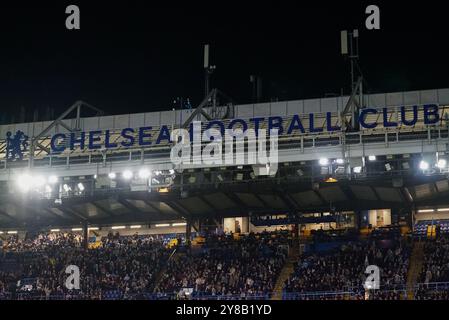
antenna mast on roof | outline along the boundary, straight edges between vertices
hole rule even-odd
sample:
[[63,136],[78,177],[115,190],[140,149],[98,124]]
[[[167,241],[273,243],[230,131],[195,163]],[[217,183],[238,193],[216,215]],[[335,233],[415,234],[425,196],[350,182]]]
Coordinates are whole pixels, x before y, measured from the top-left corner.
[[[351,121],[350,125],[353,130],[359,129],[356,127],[358,123],[356,119],[359,113],[359,109],[363,108],[364,104],[363,99],[363,77],[358,67],[358,58],[359,60],[358,45],[359,33],[357,29],[356,29],[351,32],[349,32],[346,30],[341,31],[341,53],[344,57],[348,57],[350,61],[351,71],[351,96],[342,113],[342,119],[345,120],[345,115],[351,114]],[[355,65],[359,71],[359,74],[356,81],[355,77]],[[347,126],[348,124],[343,121],[342,125]],[[349,43],[349,49],[348,46],[348,41]]]
[[216,67],[215,65],[211,66],[209,62],[209,44],[206,44],[204,47],[204,60],[205,80],[205,88],[204,97],[206,97],[210,92],[210,78]]

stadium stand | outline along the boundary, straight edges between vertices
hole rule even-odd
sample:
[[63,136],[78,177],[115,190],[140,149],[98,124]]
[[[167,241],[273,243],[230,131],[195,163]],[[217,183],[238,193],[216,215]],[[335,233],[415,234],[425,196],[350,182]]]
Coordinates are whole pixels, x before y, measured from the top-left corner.
[[[279,298],[290,300],[399,300],[406,299],[429,300],[447,300],[449,296],[449,236],[443,233],[434,239],[401,236],[395,228],[386,228],[372,233],[368,236],[355,237],[353,233],[342,233],[331,238],[319,236],[302,249],[302,253],[291,255],[292,250],[298,248],[290,231],[276,231],[245,235],[227,234],[204,234],[202,243],[188,247],[179,242],[173,246],[173,237],[181,238],[179,234],[167,235],[143,235],[123,236],[111,233],[100,240],[98,245],[86,250],[82,245],[82,235],[75,233],[52,233],[29,235],[22,240],[15,234],[3,238],[0,254],[0,299],[25,300],[95,299],[108,300],[158,299],[163,300],[186,299],[211,300],[241,300],[272,299],[276,291],[279,279],[286,279],[283,291]],[[365,267],[372,264],[380,266],[381,286],[379,290],[365,290],[363,284],[366,278]],[[79,290],[67,290],[64,285],[67,275],[64,268],[71,264],[79,266],[82,276]],[[419,249],[422,255],[416,280],[409,284],[411,266],[417,264],[412,254]],[[289,270],[286,277],[279,276]],[[288,261],[295,256],[296,262]]]
[[420,300],[447,300],[449,296],[449,236],[446,234],[441,234],[435,239],[426,239],[424,245],[424,258],[423,265],[420,276],[420,283],[417,288],[415,295],[415,299]]
[[396,290],[400,285],[405,284],[410,252],[410,245],[407,240],[394,238],[386,240],[377,240],[371,239],[354,242],[348,242],[329,252],[313,252],[304,256],[299,260],[294,272],[285,284],[284,298],[304,300],[313,299],[339,299],[343,297],[350,299],[360,299],[366,294],[363,285],[366,278],[365,270],[368,265],[376,265],[380,267],[382,281],[381,292],[377,292],[374,298],[381,299],[398,299],[405,290]]
[[[149,237],[121,237],[117,235],[111,235],[103,239],[101,247],[89,250],[83,249],[80,245],[81,237],[71,234],[51,234],[49,235],[40,235],[33,239],[19,240],[13,237],[8,240],[1,256],[1,261],[7,260],[15,265],[14,269],[6,268],[2,262],[0,272],[0,291],[2,296],[14,299],[121,299],[134,298],[145,292],[151,291],[156,277],[168,257],[170,250],[165,247],[162,241]],[[67,277],[65,270],[68,265],[74,265],[79,266],[81,275],[81,289],[70,292],[63,286]]]
[[159,293],[175,295],[183,288],[193,288],[193,298],[217,298],[222,297],[226,299],[270,299],[274,284],[288,254],[288,241],[285,233],[263,233],[259,235],[251,234],[236,241],[232,236],[208,237],[204,247],[198,252],[194,252],[190,255],[182,256],[170,261],[163,279],[155,290]]

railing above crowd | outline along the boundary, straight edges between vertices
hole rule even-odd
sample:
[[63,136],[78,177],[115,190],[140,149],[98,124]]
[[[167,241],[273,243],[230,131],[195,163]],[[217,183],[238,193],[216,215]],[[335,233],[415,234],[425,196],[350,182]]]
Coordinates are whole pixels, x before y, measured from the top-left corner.
[[[90,300],[94,299],[101,300],[216,300],[220,301],[233,300],[268,300],[272,298],[272,294],[241,294],[213,295],[202,292],[195,292],[184,289],[176,293],[151,293],[129,294],[113,290],[104,292],[100,295],[93,296],[75,292],[49,295],[38,292],[0,293],[0,300]],[[420,292],[424,291],[428,293],[440,293],[449,294],[449,282],[437,282],[433,283],[422,283],[416,284],[413,288],[409,288],[405,285],[397,285],[387,289],[371,290],[367,291],[358,289],[349,289],[341,291],[309,292],[284,292],[282,295],[282,300],[300,300],[304,301],[311,300],[405,300],[409,299],[408,292],[412,292],[412,299],[425,299],[425,296],[419,296]]]

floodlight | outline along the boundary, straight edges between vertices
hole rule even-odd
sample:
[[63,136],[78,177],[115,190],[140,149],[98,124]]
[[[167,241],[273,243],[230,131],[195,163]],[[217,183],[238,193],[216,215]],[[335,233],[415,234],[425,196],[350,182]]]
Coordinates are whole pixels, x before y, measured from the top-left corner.
[[429,168],[429,163],[423,160],[422,160],[419,165],[419,168],[422,170],[428,170]]
[[437,166],[439,169],[443,169],[446,168],[447,164],[447,161],[444,159],[439,159],[437,165]]
[[124,179],[128,180],[131,179],[132,179],[133,175],[133,173],[129,170],[125,170],[122,175]]
[[149,178],[151,174],[149,170],[144,168],[140,170],[138,174],[141,179],[145,179]]

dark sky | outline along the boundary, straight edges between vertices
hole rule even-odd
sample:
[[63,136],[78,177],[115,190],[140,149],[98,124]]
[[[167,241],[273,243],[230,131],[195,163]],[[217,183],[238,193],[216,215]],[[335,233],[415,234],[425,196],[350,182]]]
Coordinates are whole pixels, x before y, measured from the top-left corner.
[[[26,108],[28,117],[36,107],[43,113],[48,106],[60,113],[77,100],[84,100],[110,114],[163,110],[171,109],[173,98],[180,96],[191,99],[194,106],[200,102],[203,95],[202,45],[211,43],[211,62],[217,66],[212,84],[240,103],[251,102],[250,73],[262,76],[264,100],[278,99],[282,100],[320,97],[330,93],[339,94],[342,88],[346,94],[349,90],[349,64],[340,55],[340,30],[358,28],[360,32],[360,62],[366,81],[366,91],[382,92],[449,87],[449,58],[447,46],[449,39],[449,16],[441,1],[412,2],[392,1],[371,3],[379,5],[381,12],[381,31],[369,31],[365,29],[365,8],[369,3],[358,1],[313,1],[314,5],[294,5],[290,2],[275,1],[270,5],[242,0],[238,2],[222,1],[169,3],[156,5],[151,1],[81,1],[29,4],[22,2],[15,5],[0,4],[0,109],[3,114],[17,113],[21,106]],[[65,30],[65,7],[70,4],[78,4],[81,11],[81,31]]]

